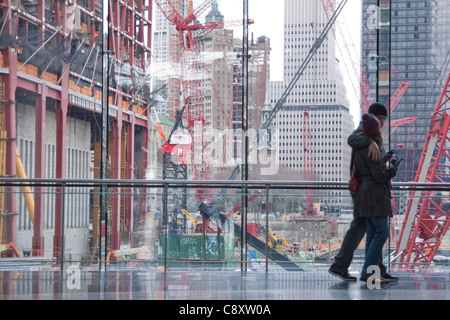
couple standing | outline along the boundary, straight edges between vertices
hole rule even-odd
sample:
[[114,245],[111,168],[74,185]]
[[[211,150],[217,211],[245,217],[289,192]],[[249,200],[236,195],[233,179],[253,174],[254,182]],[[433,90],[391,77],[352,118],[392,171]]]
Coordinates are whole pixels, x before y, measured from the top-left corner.
[[[387,117],[387,107],[380,103],[374,103],[369,107],[368,112],[363,115],[361,123],[348,139],[348,143],[352,148],[351,171],[354,163],[357,177],[362,177],[362,181],[357,192],[351,194],[354,202],[354,218],[350,225],[349,229],[344,237],[340,251],[335,258],[335,262],[330,266],[329,273],[347,281],[356,281],[356,277],[351,276],[348,271],[354,252],[366,233],[365,261],[362,268],[360,280],[367,281],[370,276],[367,269],[372,265],[380,267],[381,282],[398,281],[398,278],[392,276],[386,272],[386,268],[382,262],[382,249],[389,235],[389,219],[392,215],[391,200],[391,186],[390,181],[396,174],[402,159],[398,160],[394,156],[396,151],[385,152],[381,130]],[[390,160],[390,168],[385,164]]]

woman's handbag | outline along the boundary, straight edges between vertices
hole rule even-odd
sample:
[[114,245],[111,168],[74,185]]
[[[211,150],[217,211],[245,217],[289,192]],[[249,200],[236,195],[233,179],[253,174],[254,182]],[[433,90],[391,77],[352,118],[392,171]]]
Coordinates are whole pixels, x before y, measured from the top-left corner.
[[351,180],[350,178],[349,185],[349,191],[353,193],[356,193],[362,181],[362,179],[361,177],[357,177],[355,173],[355,166],[354,164],[352,171]]

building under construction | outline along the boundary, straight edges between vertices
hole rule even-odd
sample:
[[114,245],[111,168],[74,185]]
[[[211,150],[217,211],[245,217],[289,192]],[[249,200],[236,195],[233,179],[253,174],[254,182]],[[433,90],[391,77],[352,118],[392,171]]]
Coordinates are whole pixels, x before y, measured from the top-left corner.
[[[145,176],[148,159],[150,90],[145,71],[150,58],[152,0],[112,1],[107,13],[109,17],[108,50],[103,46],[103,12],[102,1],[74,0],[67,1],[5,0],[1,2],[0,61],[0,111],[1,151],[0,176],[5,177],[32,178],[60,178],[89,179],[93,178],[140,179]],[[1,187],[0,243],[13,243],[22,248],[27,248],[36,256],[60,258],[63,226],[65,230],[66,244],[70,245],[72,257],[97,256],[99,231],[100,200],[97,192],[88,192],[72,189],[74,195],[65,200],[60,193],[49,192],[43,187],[34,187],[32,196],[28,188]],[[119,249],[121,242],[133,243],[133,221],[140,218],[146,206],[144,197],[137,199],[117,193],[108,202],[110,236],[109,245],[111,249]],[[108,104],[107,131],[107,172],[101,175],[102,147],[102,132],[106,133],[102,117]],[[103,70],[108,70],[106,91],[103,87]],[[63,220],[64,208],[71,214]]]

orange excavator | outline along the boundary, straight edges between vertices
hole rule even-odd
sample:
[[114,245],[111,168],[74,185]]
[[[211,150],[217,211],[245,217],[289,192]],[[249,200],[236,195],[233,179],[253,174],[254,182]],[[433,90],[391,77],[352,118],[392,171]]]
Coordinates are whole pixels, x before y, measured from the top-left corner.
[[0,244],[0,253],[4,251],[6,251],[12,249],[16,257],[20,257],[20,254],[17,248],[14,243],[9,243],[7,244]]

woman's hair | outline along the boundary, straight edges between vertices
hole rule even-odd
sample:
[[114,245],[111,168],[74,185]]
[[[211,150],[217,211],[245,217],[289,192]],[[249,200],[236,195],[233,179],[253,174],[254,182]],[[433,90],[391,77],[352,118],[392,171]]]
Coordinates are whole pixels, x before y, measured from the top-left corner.
[[383,139],[381,130],[377,132],[377,133],[369,135],[362,133],[363,134],[373,139],[377,144],[381,151],[382,150],[384,149]]

